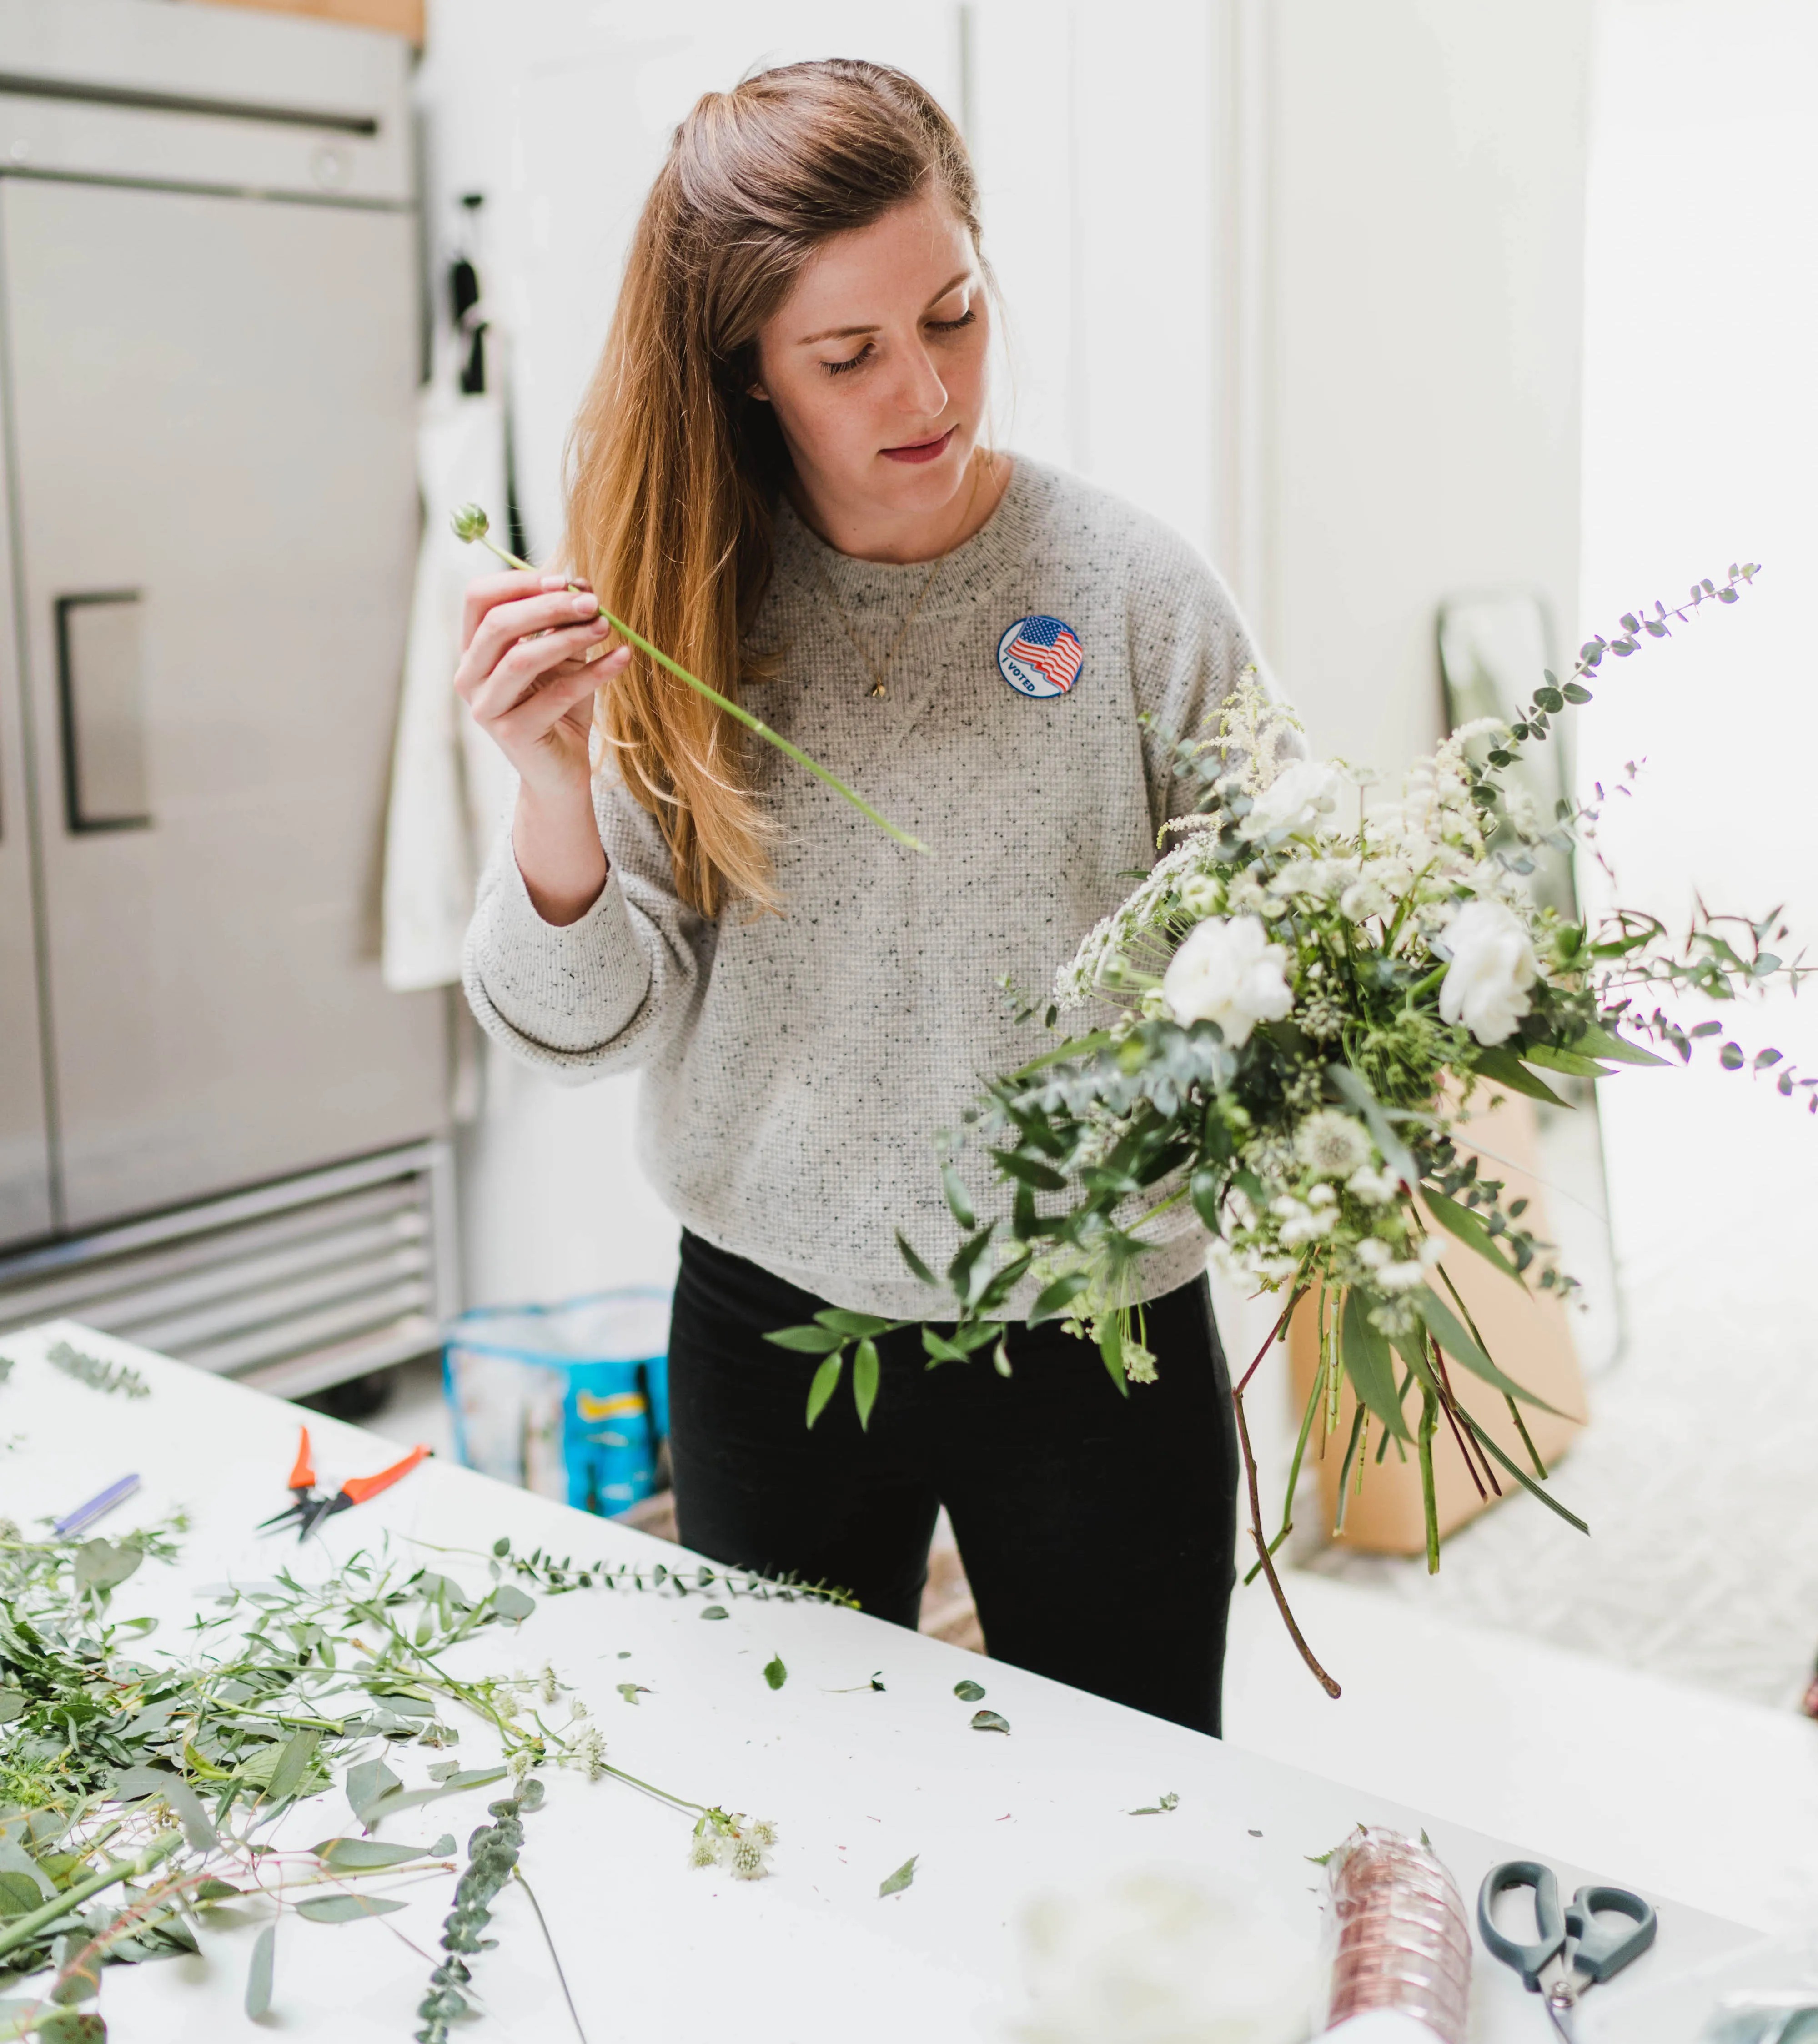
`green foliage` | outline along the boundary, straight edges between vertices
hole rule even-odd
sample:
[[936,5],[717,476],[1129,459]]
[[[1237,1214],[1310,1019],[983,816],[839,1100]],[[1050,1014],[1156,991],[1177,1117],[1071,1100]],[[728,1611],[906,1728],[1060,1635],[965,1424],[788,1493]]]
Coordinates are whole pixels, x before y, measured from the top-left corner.
[[[1456,1450],[1486,1495],[1509,1460],[1470,1420],[1452,1392],[1454,1366],[1516,1400],[1540,1404],[1492,1358],[1444,1269],[1449,1251],[1476,1255],[1517,1283],[1562,1295],[1573,1283],[1501,1181],[1487,1176],[1458,1126],[1486,1088],[1564,1106],[1570,1085],[1712,1047],[1724,1069],[1748,1071],[1818,1112],[1818,1084],[1712,1020],[1684,1027],[1651,1001],[1669,994],[1729,1004],[1811,970],[1785,958],[1779,912],[1754,920],[1698,911],[1678,936],[1651,915],[1620,909],[1588,922],[1537,905],[1526,882],[1540,856],[1594,845],[1605,794],[1539,816],[1515,770],[1569,709],[1589,701],[1599,670],[1667,636],[1706,605],[1732,605],[1758,571],[1752,563],[1695,586],[1685,604],[1625,613],[1617,633],[1588,640],[1566,678],[1547,673],[1514,720],[1467,725],[1411,770],[1401,801],[1365,805],[1358,776],[1336,763],[1285,763],[1287,718],[1253,674],[1238,682],[1209,733],[1167,740],[1176,779],[1197,790],[1196,813],[1162,832],[1176,840],[1058,976],[1047,1018],[1090,1009],[1090,1024],[992,1080],[965,1120],[965,1138],[992,1174],[991,1198],[977,1197],[951,1136],[936,1138],[952,1247],[944,1269],[898,1234],[910,1274],[948,1299],[947,1315],[921,1330],[930,1367],[990,1353],[1001,1370],[1015,1305],[1094,1343],[1119,1391],[1137,1397],[1157,1368],[1144,1336],[1145,1257],[1197,1220],[1234,1278],[1285,1297],[1278,1333],[1301,1298],[1318,1317],[1321,1360],[1295,1454],[1295,1469],[1314,1439],[1343,1454],[1342,1500],[1389,1447],[1420,1462],[1432,1564],[1438,1564],[1434,1453]],[[897,1330],[827,1312],[771,1339],[820,1360],[808,1397],[811,1424],[835,1394],[849,1353],[862,1423],[878,1393],[864,1346]],[[1271,1558],[1261,1522],[1239,1389],[1240,1435],[1249,1471],[1257,1565],[1287,1613]],[[1347,1428],[1340,1422],[1347,1384],[1359,1402]]]
[[454,1904],[445,1920],[440,1944],[447,1957],[431,1972],[429,1990],[417,2011],[424,2025],[413,2034],[419,2044],[447,2044],[452,2021],[475,2011],[464,1992],[472,1978],[469,1961],[497,1942],[482,1935],[491,1920],[490,1904],[514,1872],[524,1839],[522,1815],[541,1805],[542,1783],[532,1777],[513,1796],[488,1805],[494,1823],[476,1829],[470,1841],[468,1863],[457,1885]]
[[52,1366],[74,1380],[105,1393],[121,1395],[132,1400],[150,1396],[149,1388],[139,1372],[131,1366],[111,1363],[72,1347],[67,1341],[60,1340],[46,1350],[45,1358]]
[[[325,1581],[306,1585],[283,1570],[269,1585],[209,1589],[183,1648],[164,1652],[147,1644],[152,1621],[113,1618],[112,1595],[142,1562],[175,1559],[174,1523],[105,1541],[33,1540],[0,1520],[0,1966],[23,1973],[54,1968],[51,1984],[0,2037],[75,2035],[63,2019],[94,1993],[102,1966],[194,1950],[194,1911],[246,1894],[319,1923],[348,1923],[404,1907],[368,1885],[452,1854],[452,1835],[426,1847],[367,1837],[331,1837],[309,1850],[273,1848],[263,1835],[282,1812],[338,1784],[363,1831],[417,1805],[513,1777],[519,1786],[493,1813],[531,1809],[544,1792],[536,1770],[551,1765],[622,1779],[582,1707],[551,1667],[535,1677],[454,1676],[442,1659],[451,1649],[521,1623],[536,1607],[510,1573],[550,1593],[596,1586],[693,1594],[713,1577],[706,1569],[656,1582],[614,1568],[515,1554],[506,1539],[482,1556],[492,1586],[474,1594],[440,1570],[402,1566],[384,1553],[358,1553]],[[419,1788],[378,1756],[456,1745],[459,1715],[481,1722],[503,1746],[507,1765],[479,1768],[436,1761]],[[278,1927],[267,1922],[253,1946],[244,2005],[256,2018],[271,2008]],[[725,1594],[832,1597],[840,1593],[750,1577],[717,1577]],[[480,1924],[497,1853],[456,1900],[460,1936]],[[704,1806],[640,1781],[636,1785],[690,1819],[712,1814]],[[452,1973],[432,1983],[432,1998],[455,1987]]]

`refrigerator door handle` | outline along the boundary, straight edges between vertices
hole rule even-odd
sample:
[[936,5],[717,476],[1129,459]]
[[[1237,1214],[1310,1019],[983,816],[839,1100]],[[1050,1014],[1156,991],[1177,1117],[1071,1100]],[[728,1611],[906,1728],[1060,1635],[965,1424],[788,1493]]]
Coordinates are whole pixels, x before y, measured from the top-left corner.
[[152,828],[144,701],[143,601],[139,590],[116,589],[69,594],[56,599],[56,644],[67,830],[72,835]]

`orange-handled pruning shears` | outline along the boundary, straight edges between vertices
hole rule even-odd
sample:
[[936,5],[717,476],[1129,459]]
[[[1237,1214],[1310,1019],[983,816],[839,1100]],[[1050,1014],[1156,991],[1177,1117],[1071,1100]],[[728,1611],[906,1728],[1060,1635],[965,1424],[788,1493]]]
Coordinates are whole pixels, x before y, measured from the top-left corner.
[[296,1521],[301,1542],[327,1517],[367,1500],[393,1485],[413,1469],[432,1451],[421,1443],[397,1462],[368,1477],[347,1478],[332,1496],[315,1491],[315,1475],[309,1431],[301,1427],[298,1453],[287,1481],[294,1502],[285,1510],[262,1523],[259,1531]]

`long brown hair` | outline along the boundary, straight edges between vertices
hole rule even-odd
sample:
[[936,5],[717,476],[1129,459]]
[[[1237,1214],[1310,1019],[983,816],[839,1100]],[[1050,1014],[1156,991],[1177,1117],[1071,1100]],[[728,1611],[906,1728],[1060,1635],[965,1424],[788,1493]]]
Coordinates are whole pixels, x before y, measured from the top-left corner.
[[[678,128],[636,225],[613,323],[567,443],[565,559],[629,624],[702,679],[738,701],[742,645],[771,576],[774,502],[790,463],[771,405],[751,398],[759,334],[821,242],[867,225],[932,186],[978,243],[976,186],[963,140],[933,97],[905,73],[867,61],[828,60],[771,69],[698,102]],[[660,824],[682,899],[709,916],[732,898],[774,905],[765,821],[751,790],[744,733],[734,720],[635,651],[631,667],[597,697],[596,725],[630,793]]]

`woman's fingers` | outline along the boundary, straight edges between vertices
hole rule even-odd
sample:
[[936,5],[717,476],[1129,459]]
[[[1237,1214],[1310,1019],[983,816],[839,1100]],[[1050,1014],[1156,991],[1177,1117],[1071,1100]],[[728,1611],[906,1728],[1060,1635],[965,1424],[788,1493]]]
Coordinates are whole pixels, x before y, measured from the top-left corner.
[[609,660],[592,663],[573,663],[547,678],[533,696],[504,711],[486,726],[489,734],[509,755],[544,739],[583,703],[591,700],[602,681],[611,679]]
[[511,571],[477,578],[468,586],[464,597],[461,648],[466,651],[484,618],[499,605],[544,595],[587,590],[591,586],[582,578],[568,578],[533,571]]
[[457,670],[455,687],[465,695],[498,666],[518,642],[532,635],[563,630],[598,618],[598,606],[591,595],[561,590],[499,602],[487,609],[470,639]]
[[546,685],[549,677],[569,663],[582,662],[588,652],[604,644],[610,628],[598,622],[550,632],[517,642],[488,674],[461,691],[475,718],[484,725],[537,694]]
[[594,661],[585,658],[591,632],[582,624],[573,632],[554,632],[545,640],[534,640],[527,651],[542,655],[533,674],[521,677],[513,670],[515,653],[501,664],[468,704],[475,722],[487,732],[499,732],[508,717],[515,717],[514,731],[526,724],[550,725],[563,716],[579,697],[623,672],[631,656],[624,647]]

